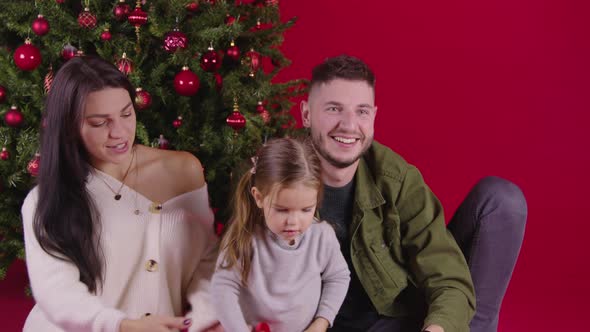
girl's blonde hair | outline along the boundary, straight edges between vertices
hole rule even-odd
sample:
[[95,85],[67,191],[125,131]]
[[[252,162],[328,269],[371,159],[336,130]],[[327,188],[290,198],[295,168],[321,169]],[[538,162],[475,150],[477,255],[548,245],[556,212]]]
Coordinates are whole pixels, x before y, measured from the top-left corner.
[[252,187],[256,187],[264,197],[281,189],[300,183],[318,190],[318,206],[320,201],[322,193],[321,168],[320,161],[309,139],[277,138],[269,141],[258,150],[253,160],[253,168],[241,177],[232,201],[232,214],[229,225],[222,241],[221,248],[224,253],[223,262],[220,267],[228,269],[239,264],[243,285],[246,285],[251,264],[252,254],[252,237],[266,229],[263,211],[257,205],[251,193]]

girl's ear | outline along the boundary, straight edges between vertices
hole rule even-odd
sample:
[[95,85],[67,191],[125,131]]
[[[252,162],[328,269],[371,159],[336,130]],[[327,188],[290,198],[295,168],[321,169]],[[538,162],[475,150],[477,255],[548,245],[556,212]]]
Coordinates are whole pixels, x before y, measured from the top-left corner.
[[251,193],[255,201],[258,208],[263,208],[263,197],[261,193],[256,187],[252,187],[251,189]]

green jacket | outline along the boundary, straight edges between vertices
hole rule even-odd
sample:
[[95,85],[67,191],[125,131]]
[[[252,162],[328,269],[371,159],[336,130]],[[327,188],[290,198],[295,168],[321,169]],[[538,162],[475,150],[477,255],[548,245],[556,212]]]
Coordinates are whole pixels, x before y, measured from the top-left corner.
[[443,209],[439,201],[425,183],[419,171],[390,149],[374,141],[371,147],[360,161],[356,174],[355,200],[351,228],[351,252],[352,262],[360,281],[379,314],[391,317],[402,317],[413,314],[413,304],[401,292],[410,288],[418,289],[424,298],[427,306],[424,325],[437,324],[443,327],[446,332],[469,332],[469,323],[475,311],[475,296],[471,277],[463,254],[445,225]]

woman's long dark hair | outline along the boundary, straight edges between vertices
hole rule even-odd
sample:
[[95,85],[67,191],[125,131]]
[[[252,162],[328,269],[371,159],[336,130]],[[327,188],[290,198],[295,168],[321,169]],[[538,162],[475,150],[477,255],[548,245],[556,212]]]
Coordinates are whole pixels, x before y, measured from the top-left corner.
[[41,132],[41,161],[38,179],[38,199],[34,222],[34,232],[41,247],[49,254],[59,259],[70,261],[80,270],[80,281],[87,286],[89,291],[95,293],[103,281],[104,261],[100,244],[100,217],[89,193],[86,188],[86,181],[90,171],[89,157],[80,135],[87,95],[108,87],[126,89],[134,101],[134,91],[129,81],[114,65],[94,56],[85,56],[72,58],[58,71],[53,82],[45,103],[45,122]]

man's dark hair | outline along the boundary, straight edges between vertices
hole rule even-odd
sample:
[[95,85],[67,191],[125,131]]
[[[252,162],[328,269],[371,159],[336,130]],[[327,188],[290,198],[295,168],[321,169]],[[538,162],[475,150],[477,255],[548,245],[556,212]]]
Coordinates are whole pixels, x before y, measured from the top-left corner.
[[364,81],[368,83],[373,89],[375,84],[375,77],[373,72],[365,62],[355,57],[347,55],[341,55],[334,57],[328,58],[322,63],[316,66],[312,71],[312,77],[310,85],[310,88],[317,84],[326,83],[334,79],[340,79]]

